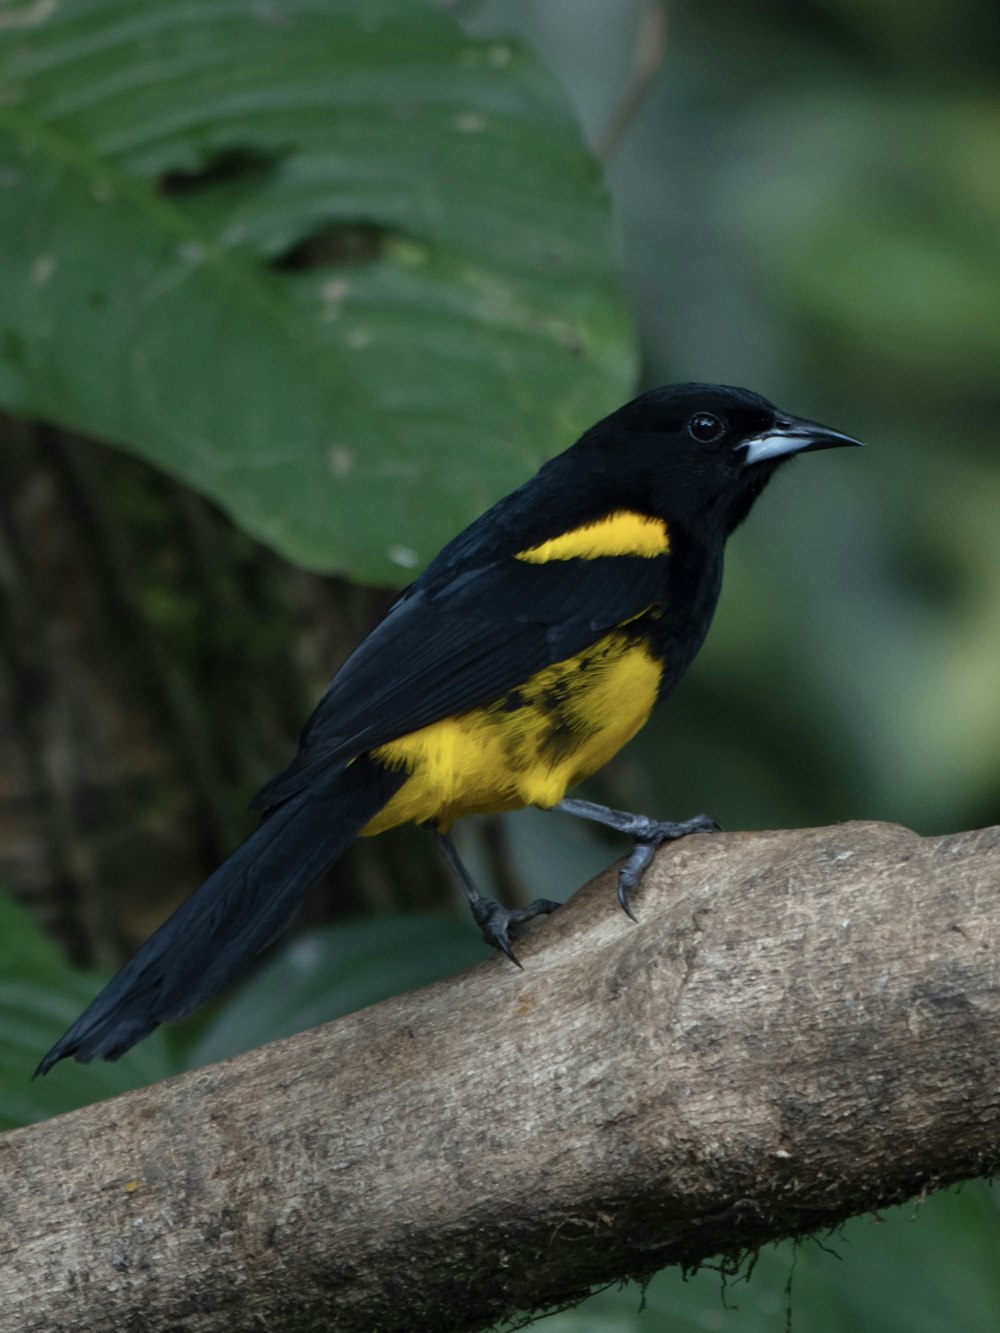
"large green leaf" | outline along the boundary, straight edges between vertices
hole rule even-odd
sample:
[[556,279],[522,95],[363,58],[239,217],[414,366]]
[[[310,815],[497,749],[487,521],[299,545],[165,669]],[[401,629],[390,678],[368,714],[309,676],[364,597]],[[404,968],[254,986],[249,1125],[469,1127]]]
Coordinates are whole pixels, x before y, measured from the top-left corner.
[[85,1067],[65,1061],[43,1079],[31,1079],[39,1059],[100,989],[101,978],[71,968],[24,910],[0,894],[0,1131],[81,1106],[166,1077],[176,1071],[162,1034],[157,1033],[117,1064],[99,1063]]
[[634,352],[619,289],[609,198],[562,95],[529,50],[514,42],[476,42],[424,0],[158,0],[0,0],[0,405],[124,445],[212,496],[252,533],[305,565],[391,582],[427,559],[450,534],[629,392]]

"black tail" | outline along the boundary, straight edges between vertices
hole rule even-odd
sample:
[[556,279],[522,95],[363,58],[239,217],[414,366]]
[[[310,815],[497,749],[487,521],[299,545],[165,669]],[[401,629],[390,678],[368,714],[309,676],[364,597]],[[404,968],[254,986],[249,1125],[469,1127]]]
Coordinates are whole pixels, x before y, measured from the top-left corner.
[[260,826],[142,946],[41,1061],[35,1075],[43,1074],[69,1055],[84,1063],[99,1057],[114,1061],[163,1022],[181,1019],[223,990],[285,926],[310,886],[333,862],[404,781],[407,774],[389,772],[365,756],[340,772],[327,776],[273,810]]

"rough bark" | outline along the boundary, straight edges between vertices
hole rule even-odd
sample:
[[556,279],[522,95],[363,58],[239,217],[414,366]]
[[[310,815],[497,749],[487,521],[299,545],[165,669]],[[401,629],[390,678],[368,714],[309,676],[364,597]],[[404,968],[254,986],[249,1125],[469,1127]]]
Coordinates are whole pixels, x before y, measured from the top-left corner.
[[601,876],[522,942],[523,973],[500,960],[266,1049],[0,1138],[0,1329],[36,1331],[408,1330],[478,1329],[503,1316],[574,1297],[599,1281],[702,1259],[833,1224],[851,1214],[1000,1167],[1000,828],[928,840],[892,825],[852,824],[829,829],[692,837],[661,852],[636,903],[638,926],[616,909],[610,875]]

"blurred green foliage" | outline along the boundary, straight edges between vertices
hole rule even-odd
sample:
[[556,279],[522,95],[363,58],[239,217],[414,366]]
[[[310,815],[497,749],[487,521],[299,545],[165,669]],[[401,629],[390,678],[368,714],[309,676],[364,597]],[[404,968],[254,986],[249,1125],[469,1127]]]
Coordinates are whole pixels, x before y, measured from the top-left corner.
[[[988,0],[931,0],[903,9],[887,0],[768,0],[748,7],[733,0],[669,3],[663,67],[608,170],[624,231],[627,272],[642,334],[645,380],[711,379],[753,386],[788,407],[853,432],[872,446],[864,455],[803,459],[779,478],[730,545],[726,583],[715,626],[692,674],[635,746],[629,777],[639,799],[673,810],[705,805],[727,826],[801,824],[856,817],[895,819],[927,834],[996,821],[1000,808],[1000,720],[997,661],[1000,644],[1000,453],[995,444],[1000,329],[1000,10]],[[488,0],[468,7],[479,35],[513,27],[537,44],[566,82],[592,138],[600,134],[629,79],[640,4],[587,0]]]
[[[205,18],[203,40],[236,31],[252,98],[227,103],[210,59],[185,88],[189,117],[168,117],[168,82],[137,75],[127,44],[78,60],[67,23],[98,8],[74,0],[45,34],[6,44],[7,83],[26,95],[0,100],[5,202],[0,270],[10,298],[0,321],[0,393],[7,404],[124,444],[216,498],[247,530],[309,565],[390,581],[631,389],[631,342],[617,293],[605,191],[532,47],[556,70],[595,141],[632,78],[640,0],[472,0],[453,6],[474,40],[415,3],[327,5],[342,34],[348,10],[388,24],[388,48],[359,23],[331,64],[284,71],[273,40],[300,59],[318,29],[266,33],[268,57],[233,16]],[[726,586],[713,634],[678,695],[596,786],[619,803],[673,816],[707,808],[729,828],[805,824],[848,818],[897,819],[926,834],[995,821],[1000,807],[1000,453],[995,445],[1000,328],[1000,10],[992,0],[760,0],[678,0],[670,6],[662,68],[608,167],[647,383],[693,378],[743,384],[870,441],[867,452],[805,459],[780,478],[730,545]],[[747,1283],[663,1273],[645,1290],[610,1291],[543,1324],[555,1333],[644,1329],[770,1331],[870,1333],[988,1332],[1000,1326],[998,1197],[980,1184],[851,1224],[827,1242],[766,1250]],[[386,917],[297,939],[200,1024],[140,1047],[131,1066],[62,1069],[34,1085],[24,1075],[95,985],[68,970],[15,910],[2,908],[0,1114],[5,1125],[41,1116],[313,1023],[465,964],[480,948],[463,923]],[[608,860],[610,843],[570,822],[529,811],[506,821],[513,862],[524,881],[560,895]],[[129,135],[101,122],[88,94],[115,74]],[[461,835],[482,879],[491,867],[471,826]],[[199,40],[197,24],[169,53],[182,67]],[[289,102],[278,119],[254,104],[284,91]],[[332,136],[322,111],[335,103],[344,133]],[[170,599],[155,614],[183,634]]]
[[177,1071],[168,1051],[164,1034],[158,1033],[118,1063],[89,1067],[81,1078],[81,1070],[56,1070],[50,1078],[31,1081],[32,1072],[55,1031],[65,1030],[94,994],[101,978],[70,967],[25,911],[0,894],[0,1131],[70,1110],[164,1078]]

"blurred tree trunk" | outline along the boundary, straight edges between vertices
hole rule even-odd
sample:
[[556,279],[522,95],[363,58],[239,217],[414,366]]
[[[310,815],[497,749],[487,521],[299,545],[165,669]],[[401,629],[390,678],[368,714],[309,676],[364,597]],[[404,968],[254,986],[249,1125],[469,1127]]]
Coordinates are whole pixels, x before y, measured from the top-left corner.
[[[154,469],[122,453],[57,431],[0,419],[0,884],[31,905],[78,963],[117,964],[254,824],[245,803],[259,784],[291,757],[299,729],[334,667],[381,613],[390,595],[299,571],[243,535],[219,512]],[[399,850],[363,848],[334,872],[338,893],[312,896],[310,920],[360,905],[359,862],[375,897],[391,897]],[[406,857],[413,883],[428,852]],[[441,879],[436,872],[423,877],[429,887]]]

